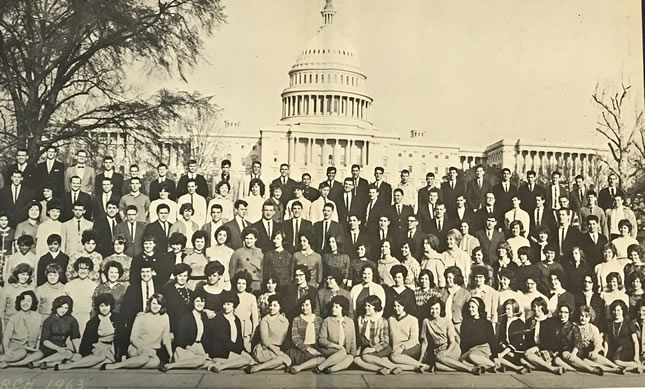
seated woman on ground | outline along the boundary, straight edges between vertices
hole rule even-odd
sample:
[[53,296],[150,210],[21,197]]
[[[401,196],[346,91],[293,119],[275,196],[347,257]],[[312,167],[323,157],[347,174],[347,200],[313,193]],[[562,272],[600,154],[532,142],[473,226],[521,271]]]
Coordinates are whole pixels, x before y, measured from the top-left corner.
[[593,366],[581,359],[578,355],[582,342],[582,339],[579,327],[569,319],[574,308],[565,303],[560,303],[556,311],[560,322],[560,329],[557,334],[560,345],[560,351],[562,363],[558,360],[556,363],[570,371],[575,371],[577,370],[603,376],[603,370],[598,367]]
[[525,338],[526,348],[525,359],[529,362],[531,367],[537,369],[550,372],[561,375],[567,370],[563,367],[554,364],[559,357],[557,355],[558,350],[557,333],[560,327],[558,318],[548,318],[548,311],[546,298],[541,297],[537,297],[530,304],[533,314],[531,318],[528,322]]
[[394,314],[388,319],[388,323],[390,331],[390,341],[392,348],[392,352],[389,358],[391,362],[400,366],[391,371],[393,374],[397,374],[404,370],[415,370],[418,372],[430,371],[430,366],[424,363],[420,362],[421,356],[421,349],[419,341],[419,322],[416,317],[407,313],[407,306],[403,294],[394,297]]
[[284,301],[280,295],[273,295],[269,297],[269,313],[262,318],[259,328],[260,332],[260,343],[256,345],[253,351],[253,357],[258,364],[252,366],[248,366],[245,371],[248,373],[255,373],[264,370],[287,368],[291,365],[291,360],[289,356],[281,350],[287,335],[289,328],[289,322],[284,313]]
[[518,302],[514,299],[508,299],[502,305],[502,313],[499,325],[498,342],[498,353],[494,360],[496,367],[499,371],[504,371],[507,367],[520,375],[531,371],[523,365],[527,364],[523,359],[525,348],[525,324],[521,317],[523,312]]
[[104,363],[110,363],[118,361],[125,355],[128,344],[127,332],[124,319],[118,313],[114,311],[116,304],[114,296],[108,293],[104,293],[97,295],[94,299],[94,310],[96,313],[88,322],[85,328],[81,342],[79,352],[82,358],[71,362],[64,362],[59,365],[55,366],[55,370],[66,370],[78,368],[88,368],[99,367]]
[[10,317],[4,330],[2,341],[2,350],[5,350],[0,356],[0,370],[9,366],[23,366],[33,360],[32,355],[36,357],[35,359],[42,357],[42,353],[39,350],[39,339],[41,331],[42,317],[38,312],[38,300],[33,290],[27,290],[20,293],[15,300],[15,307],[17,312]]
[[312,298],[310,294],[305,294],[299,299],[300,314],[293,319],[291,330],[291,341],[293,345],[287,352],[292,361],[292,365],[288,370],[290,374],[297,374],[299,371],[312,369],[324,361],[324,359],[317,347],[322,323],[322,319],[314,314],[313,311],[316,299]]
[[624,374],[624,369],[611,361],[604,356],[603,339],[599,329],[593,323],[596,314],[594,310],[591,306],[580,306],[577,310],[577,325],[580,331],[581,339],[577,352],[577,356],[590,365],[601,369],[606,372],[611,372],[619,374]]
[[[424,362],[433,363],[437,371],[442,371],[453,372],[457,371],[466,372],[478,375],[484,372],[486,368],[471,365],[460,361],[461,356],[461,352],[455,327],[451,319],[445,317],[445,306],[443,301],[439,296],[434,296],[429,299],[427,305],[429,313],[429,317],[423,320],[423,324],[421,336],[421,353],[420,362]],[[429,348],[432,348],[431,353],[427,352]]]
[[605,333],[605,341],[607,345],[607,357],[617,365],[623,367],[627,371],[638,373],[643,373],[645,369],[640,358],[641,352],[636,326],[627,319],[627,305],[619,299],[610,304],[611,319],[607,325],[607,330]]
[[53,366],[70,359],[75,360],[81,357],[78,353],[80,345],[80,339],[79,326],[77,321],[72,314],[73,310],[73,300],[67,295],[57,297],[52,304],[52,313],[43,323],[41,337],[40,354],[36,353],[31,354],[32,360],[27,364],[31,368],[38,366],[42,369]]
[[161,362],[166,362],[172,354],[171,343],[169,318],[166,312],[166,300],[163,295],[156,293],[149,298],[144,312],[138,313],[132,326],[130,337],[130,344],[127,351],[128,359],[120,362],[112,363],[101,365],[101,370],[112,370],[124,368],[131,369],[149,369],[158,368]]
[[174,362],[158,366],[160,371],[165,372],[171,369],[183,368],[184,369],[207,369],[210,365],[210,359],[203,346],[202,341],[205,330],[207,318],[205,311],[206,297],[204,290],[198,290],[192,294],[192,304],[193,308],[191,312],[187,313],[180,319],[175,336],[175,342],[176,348],[173,357]]
[[208,341],[206,350],[212,359],[212,363],[207,370],[217,373],[227,369],[238,369],[243,368],[254,362],[252,356],[245,351],[244,338],[241,321],[235,314],[235,309],[239,304],[239,298],[237,293],[230,291],[224,291],[221,296],[220,300],[222,305],[218,312],[206,330],[204,336]]
[[464,308],[463,321],[461,327],[461,345],[462,355],[461,360],[490,371],[494,371],[495,365],[491,358],[495,356],[496,342],[494,331],[491,323],[486,317],[486,310],[485,305],[482,299],[478,297],[471,297]]
[[358,318],[358,326],[360,354],[354,358],[354,363],[363,369],[385,375],[393,373],[396,374],[402,372],[402,367],[391,362],[388,358],[392,352],[390,341],[389,326],[387,320],[382,317],[383,306],[380,298],[374,295],[369,295],[363,302],[365,314]]
[[325,357],[324,361],[314,368],[314,373],[319,374],[322,372],[329,374],[346,369],[352,364],[354,355],[356,352],[356,340],[354,322],[346,316],[349,310],[349,300],[343,296],[338,295],[333,297],[330,303],[331,307],[331,316],[324,319],[320,331],[319,345],[321,354]]

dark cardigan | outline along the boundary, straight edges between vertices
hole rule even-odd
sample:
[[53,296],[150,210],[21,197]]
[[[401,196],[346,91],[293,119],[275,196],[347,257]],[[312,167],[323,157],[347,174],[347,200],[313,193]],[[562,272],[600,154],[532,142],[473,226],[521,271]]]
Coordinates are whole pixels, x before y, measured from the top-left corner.
[[[124,319],[118,314],[113,312],[110,317],[110,318],[115,330],[114,342],[113,343],[116,361],[120,361],[122,357],[126,354],[129,343],[128,336]],[[93,350],[93,345],[98,342],[98,332],[99,320],[98,315],[94,315],[87,323],[82,338],[79,351],[82,356],[86,356],[91,354]]]

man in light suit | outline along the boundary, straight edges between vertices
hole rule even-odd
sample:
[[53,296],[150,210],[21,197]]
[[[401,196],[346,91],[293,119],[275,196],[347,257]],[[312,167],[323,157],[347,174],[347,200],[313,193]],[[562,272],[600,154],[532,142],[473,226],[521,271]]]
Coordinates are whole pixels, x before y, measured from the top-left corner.
[[76,201],[73,205],[72,211],[73,215],[71,219],[63,223],[63,233],[62,242],[64,242],[62,249],[63,252],[71,255],[81,250],[83,246],[81,241],[82,237],[82,233],[86,230],[92,229],[93,223],[84,218],[85,212],[85,205],[81,202]]
[[620,234],[618,224],[621,220],[625,219],[629,221],[632,227],[631,229],[630,236],[635,239],[638,231],[637,222],[634,212],[624,205],[624,195],[620,193],[616,193],[614,196],[614,205],[612,208],[605,210],[609,234],[609,239],[612,240],[621,235]]
[[65,168],[62,162],[56,160],[57,152],[57,148],[54,146],[48,146],[46,153],[46,160],[37,165],[34,174],[34,181],[38,184],[36,189],[40,195],[44,186],[49,184],[52,188],[54,197],[61,198],[65,191]]
[[[261,161],[256,160],[251,163],[251,170],[250,174],[246,175],[239,182],[239,187],[237,190],[237,198],[242,199],[250,194],[250,181],[255,178],[259,179],[264,183],[265,181],[262,176]],[[266,196],[264,197],[268,197],[268,190]]]
[[143,239],[146,223],[137,221],[138,208],[134,205],[128,205],[125,214],[127,219],[117,225],[115,231],[115,235],[123,235],[127,240],[127,245],[124,253],[132,258],[143,251]]
[[475,232],[475,236],[479,241],[482,249],[485,255],[485,261],[489,266],[498,261],[497,247],[501,242],[505,241],[505,235],[497,230],[497,217],[495,214],[489,213],[486,218],[486,225],[485,229]]
[[229,246],[235,250],[242,247],[242,238],[241,234],[244,229],[250,226],[249,222],[245,220],[247,209],[248,203],[243,200],[237,200],[234,204],[234,218],[223,225],[228,228],[230,232],[230,241]]
[[94,194],[96,174],[94,168],[87,164],[87,160],[88,156],[86,150],[79,150],[76,155],[76,165],[67,168],[65,176],[65,190],[70,192],[70,183],[71,177],[77,176],[81,178],[81,191],[91,195]]

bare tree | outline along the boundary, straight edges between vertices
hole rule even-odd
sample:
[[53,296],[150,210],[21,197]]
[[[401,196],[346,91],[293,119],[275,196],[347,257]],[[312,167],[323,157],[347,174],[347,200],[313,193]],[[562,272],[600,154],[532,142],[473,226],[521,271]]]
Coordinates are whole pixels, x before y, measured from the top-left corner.
[[221,0],[167,0],[151,1],[128,0],[0,0],[0,144],[27,147],[32,163],[48,145],[64,143],[71,139],[90,138],[88,134],[95,130],[125,131],[129,136],[157,140],[166,123],[181,118],[185,109],[212,109],[210,98],[191,92],[162,89],[145,96],[135,95],[125,82],[128,71],[136,61],[152,71],[160,70],[185,80],[185,72],[202,60],[203,38],[210,36],[216,27],[225,21]]
[[214,174],[218,169],[217,162],[221,159],[224,149],[224,145],[220,138],[225,128],[218,112],[212,113],[198,114],[194,117],[182,123],[183,133],[187,135],[188,143],[188,150],[192,159],[196,160],[199,170],[209,175]]
[[631,87],[623,84],[618,92],[610,92],[608,88],[601,88],[598,84],[592,97],[594,101],[600,108],[600,116],[595,130],[605,138],[612,158],[599,155],[610,171],[618,175],[624,188],[628,188],[641,173],[645,159],[645,133],[643,112],[638,112],[634,118],[630,117],[631,113],[626,111],[626,102]]

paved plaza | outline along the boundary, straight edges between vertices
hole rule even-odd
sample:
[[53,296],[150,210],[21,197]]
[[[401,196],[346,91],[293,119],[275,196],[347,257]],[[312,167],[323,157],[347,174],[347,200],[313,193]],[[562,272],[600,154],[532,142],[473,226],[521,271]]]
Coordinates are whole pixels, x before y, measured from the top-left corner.
[[156,371],[128,370],[109,372],[88,369],[60,372],[20,369],[0,370],[0,389],[20,389],[39,388],[62,389],[99,388],[226,388],[238,387],[251,388],[312,388],[391,388],[395,387],[428,388],[552,388],[560,387],[577,388],[645,387],[645,377],[637,375],[620,376],[608,374],[602,378],[588,374],[570,373],[560,376],[540,372],[524,375],[506,373],[500,374],[486,374],[478,377],[461,373],[424,374],[406,373],[396,376],[384,376],[355,371],[350,371],[333,375],[318,375],[308,372],[293,376],[278,371],[248,375],[240,371],[233,371],[216,374],[203,371],[172,371],[164,374]]

